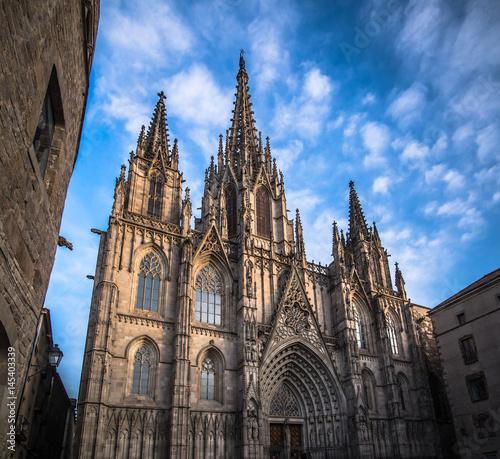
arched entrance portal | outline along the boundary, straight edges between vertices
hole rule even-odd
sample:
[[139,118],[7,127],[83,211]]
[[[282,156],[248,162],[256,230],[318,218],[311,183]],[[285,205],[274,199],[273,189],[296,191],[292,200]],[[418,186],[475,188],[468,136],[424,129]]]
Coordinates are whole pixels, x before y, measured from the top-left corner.
[[294,458],[306,453],[311,457],[326,458],[343,457],[346,449],[345,440],[345,399],[339,389],[330,365],[305,343],[297,340],[279,349],[267,356],[261,371],[260,384],[262,396],[264,422],[268,425],[265,441],[267,457],[274,458]]
[[274,394],[270,405],[269,414],[269,433],[270,445],[269,452],[271,457],[302,457],[304,443],[303,436],[304,417],[297,398],[289,384],[286,380],[278,388]]

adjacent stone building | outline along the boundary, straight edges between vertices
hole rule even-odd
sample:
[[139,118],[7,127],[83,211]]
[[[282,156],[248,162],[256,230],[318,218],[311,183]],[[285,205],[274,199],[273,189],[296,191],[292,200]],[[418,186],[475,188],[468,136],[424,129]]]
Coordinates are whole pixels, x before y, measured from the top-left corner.
[[[59,237],[59,229],[68,185],[77,156],[88,92],[89,80],[99,15],[99,0],[72,1],[56,0],[46,2],[5,0],[0,7],[0,142],[0,368],[0,456],[5,454],[7,431],[13,424],[7,414],[7,396],[14,397],[17,419],[23,383],[31,356]],[[7,387],[7,361],[9,357],[14,360],[14,382]]]
[[458,442],[455,449],[463,458],[500,459],[500,336],[499,332],[500,320],[500,269],[497,269],[462,290],[431,310],[429,314],[434,324],[434,329],[443,365],[446,388],[450,402]]
[[15,452],[9,456],[18,459],[35,457],[64,459],[70,457],[74,431],[76,400],[69,398],[55,366],[49,363],[49,351],[59,348],[54,345],[50,314],[49,309],[43,308],[41,315],[40,326],[36,338],[33,355],[24,387],[22,397],[23,401],[20,407],[19,425],[21,426],[16,436],[16,445]]
[[345,233],[333,224],[332,262],[327,266],[308,262],[299,211],[293,220],[288,217],[283,174],[277,168],[269,143],[255,127],[244,60],[240,58],[233,118],[225,139],[221,134],[218,151],[205,172],[205,187],[200,214],[191,228],[192,208],[188,188],[184,191],[177,139],[170,143],[163,92],[159,97],[149,129],[142,128],[135,153],[131,152],[128,173],[123,165],[116,187],[109,228],[101,233],[79,397],[76,447],[79,458],[233,458],[298,457],[305,453],[314,458],[433,458],[441,455],[428,377],[429,357],[422,340],[429,335],[418,326],[429,310],[408,301],[400,268],[396,267],[395,290],[391,278],[387,255],[376,227],[367,225],[353,182],[349,183],[349,230]]

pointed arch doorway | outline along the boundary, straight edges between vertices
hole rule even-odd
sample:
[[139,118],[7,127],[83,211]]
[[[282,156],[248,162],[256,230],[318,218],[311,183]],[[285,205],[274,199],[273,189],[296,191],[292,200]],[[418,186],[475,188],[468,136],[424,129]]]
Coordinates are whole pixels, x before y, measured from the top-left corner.
[[265,444],[266,457],[278,459],[288,459],[299,457],[305,453],[311,458],[346,458],[347,446],[346,400],[334,372],[326,359],[307,343],[297,340],[290,340],[271,351],[264,359],[260,375],[260,383],[264,421],[267,425],[267,436]]
[[275,392],[270,405],[269,416],[269,421],[270,457],[275,459],[280,458],[298,458],[302,457],[303,449],[303,428],[304,422],[297,397],[289,383],[283,382]]

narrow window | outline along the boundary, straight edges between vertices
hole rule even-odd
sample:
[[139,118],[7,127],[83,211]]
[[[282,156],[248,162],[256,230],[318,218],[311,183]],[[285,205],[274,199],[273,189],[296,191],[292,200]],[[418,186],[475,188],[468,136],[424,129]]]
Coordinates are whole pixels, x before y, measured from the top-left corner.
[[457,318],[459,325],[464,325],[466,323],[465,314],[463,313],[461,313],[457,315]]
[[233,236],[237,234],[237,209],[236,194],[235,190],[233,186],[228,186],[225,190],[226,209],[227,215],[227,228],[229,237]]
[[39,164],[42,177],[44,176],[48,161],[51,144],[55,128],[54,115],[52,102],[50,92],[47,91],[40,114],[33,142],[36,155]]
[[356,335],[358,346],[361,349],[367,349],[366,340],[365,330],[365,326],[363,320],[363,319],[357,308],[354,308],[355,325]]
[[401,376],[399,376],[397,380],[400,401],[401,405],[401,409],[404,411],[410,411],[410,407],[408,389],[408,385],[405,379]]
[[489,397],[487,388],[486,381],[484,374],[473,374],[475,375],[467,376],[466,381],[468,386],[470,398],[474,402],[488,399]]
[[197,278],[195,304],[195,321],[218,325],[221,325],[221,282],[214,268],[210,266],[206,266],[201,271]]
[[46,93],[39,116],[37,125],[33,139],[33,146],[36,158],[38,160],[40,172],[42,177],[47,180],[46,174],[49,163],[49,159],[52,153],[56,156],[58,155],[61,147],[61,142],[56,142],[56,140],[60,140],[60,136],[57,135],[56,128],[64,128],[64,117],[60,90],[55,65],[53,67]]
[[477,353],[473,336],[468,336],[468,337],[461,339],[459,343],[463,358],[465,364],[469,364],[478,361]]
[[393,354],[399,354],[399,349],[396,334],[396,327],[393,319],[390,315],[386,315],[386,319],[388,334],[390,340],[391,348]]
[[149,375],[150,363],[150,354],[149,350],[146,346],[142,346],[136,353],[134,359],[133,379],[132,388],[132,394],[148,394]]
[[150,187],[148,203],[148,216],[157,219],[161,219],[161,206],[162,202],[163,182],[159,174],[156,173],[151,175],[150,180]]
[[160,280],[161,268],[160,262],[156,255],[151,252],[144,256],[141,262],[140,267],[137,295],[136,308],[139,309],[148,310],[156,312],[158,311],[159,296]]
[[210,400],[215,400],[215,375],[216,375],[214,362],[211,357],[207,357],[202,361],[201,382],[201,399]]
[[259,187],[257,191],[256,196],[256,203],[257,225],[257,235],[269,238],[270,236],[270,212],[269,193],[263,187]]
[[372,378],[367,371],[363,371],[362,375],[363,391],[367,405],[368,409],[372,410],[376,409],[375,405]]

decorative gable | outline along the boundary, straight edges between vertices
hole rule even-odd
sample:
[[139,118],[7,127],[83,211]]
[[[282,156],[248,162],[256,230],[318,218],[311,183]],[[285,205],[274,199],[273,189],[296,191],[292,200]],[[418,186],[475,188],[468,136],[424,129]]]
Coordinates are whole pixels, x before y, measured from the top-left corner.
[[274,320],[274,329],[271,334],[270,347],[274,347],[283,341],[291,339],[300,338],[309,343],[320,352],[326,353],[326,347],[321,336],[318,325],[311,307],[307,299],[307,296],[299,279],[296,268],[294,268],[290,277]]

